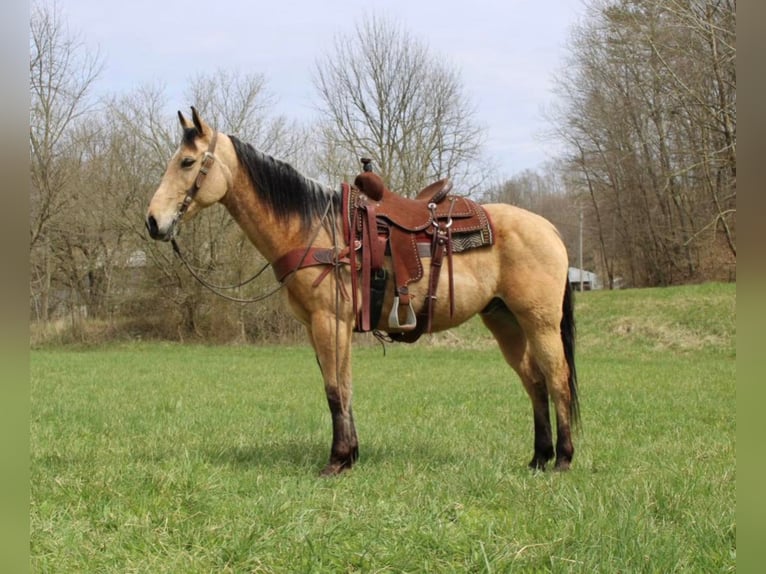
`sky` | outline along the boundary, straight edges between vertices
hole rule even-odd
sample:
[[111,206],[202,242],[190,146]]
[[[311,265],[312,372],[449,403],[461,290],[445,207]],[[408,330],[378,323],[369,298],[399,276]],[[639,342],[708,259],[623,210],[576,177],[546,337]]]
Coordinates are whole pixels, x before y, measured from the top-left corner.
[[554,99],[552,88],[555,75],[562,70],[572,27],[584,13],[583,0],[463,0],[459,2],[400,0],[364,2],[345,0],[277,0],[272,2],[211,0],[132,0],[126,3],[101,0],[57,0],[57,5],[72,34],[77,34],[88,49],[99,51],[105,67],[95,88],[97,94],[124,94],[147,85],[162,86],[171,104],[168,115],[195,103],[183,101],[183,93],[191,78],[224,69],[243,74],[262,73],[275,102],[273,111],[290,119],[311,122],[319,99],[311,80],[318,58],[333,51],[336,36],[351,34],[364,17],[372,13],[396,20],[406,32],[421,40],[435,57],[452,65],[459,73],[466,94],[475,107],[477,123],[486,129],[485,155],[502,179],[526,169],[535,169],[555,155],[555,146],[543,136],[549,126],[543,115]]

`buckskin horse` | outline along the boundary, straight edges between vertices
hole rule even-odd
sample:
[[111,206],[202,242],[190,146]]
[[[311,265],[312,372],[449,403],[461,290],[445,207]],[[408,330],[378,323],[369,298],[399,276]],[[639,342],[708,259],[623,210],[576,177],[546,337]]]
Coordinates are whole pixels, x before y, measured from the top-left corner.
[[[179,111],[183,135],[150,202],[144,222],[152,239],[172,241],[180,224],[216,202],[222,203],[263,257],[273,265],[292,313],[306,328],[323,377],[333,428],[330,457],[321,474],[336,475],[352,467],[358,457],[358,442],[352,409],[351,343],[353,331],[375,330],[406,341],[411,333],[435,332],[455,327],[478,313],[496,340],[504,358],[520,377],[533,406],[534,453],[529,466],[540,471],[555,457],[555,470],[568,470],[573,458],[572,430],[579,417],[574,351],[575,330],[572,295],[568,280],[568,255],[556,228],[544,218],[506,203],[477,206],[465,199],[448,195],[450,184],[444,180],[427,187],[417,199],[406,199],[389,191],[367,165],[352,187],[344,183],[338,191],[302,175],[293,167],[209,126],[192,106],[191,122]],[[483,241],[460,248],[451,235],[462,225],[485,237]],[[549,399],[555,408],[557,437],[554,451]],[[450,281],[437,281],[446,272]]]

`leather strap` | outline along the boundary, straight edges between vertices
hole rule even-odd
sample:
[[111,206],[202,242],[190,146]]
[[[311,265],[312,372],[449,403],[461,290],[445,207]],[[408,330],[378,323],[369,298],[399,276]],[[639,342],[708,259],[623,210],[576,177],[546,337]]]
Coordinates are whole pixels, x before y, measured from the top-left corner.
[[213,164],[215,160],[215,151],[218,135],[218,131],[214,130],[208,149],[204,153],[200,168],[193,185],[187,192],[177,214],[176,218],[180,218],[186,211],[204,182],[204,180]]
[[[333,248],[316,248],[312,247],[308,249],[301,248],[290,251],[275,261],[272,265],[273,270],[278,281],[282,282],[292,273],[298,270],[306,267],[323,265],[332,266],[336,264],[334,252]],[[348,249],[344,249],[339,252],[338,257],[338,262],[342,264],[348,264]]]
[[358,323],[359,329],[364,332],[369,331],[374,327],[371,322],[372,272],[382,268],[382,259],[377,252],[377,227],[375,215],[375,207],[371,204],[367,204],[364,209],[366,217],[362,219],[362,265],[361,269],[362,279],[362,291],[361,295],[362,301]]
[[425,318],[425,324],[424,331],[430,333],[432,328],[432,320],[434,309],[434,305],[445,247],[445,237],[440,233],[435,233],[432,254],[426,303],[423,310],[419,314],[420,318],[419,323]]

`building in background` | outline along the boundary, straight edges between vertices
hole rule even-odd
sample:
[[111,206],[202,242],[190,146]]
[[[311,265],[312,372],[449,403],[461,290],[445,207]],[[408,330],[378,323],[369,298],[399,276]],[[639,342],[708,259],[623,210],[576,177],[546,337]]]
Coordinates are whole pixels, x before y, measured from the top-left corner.
[[593,290],[602,289],[602,286],[597,275],[592,272],[574,267],[569,267],[568,272],[568,280],[573,289],[586,291]]

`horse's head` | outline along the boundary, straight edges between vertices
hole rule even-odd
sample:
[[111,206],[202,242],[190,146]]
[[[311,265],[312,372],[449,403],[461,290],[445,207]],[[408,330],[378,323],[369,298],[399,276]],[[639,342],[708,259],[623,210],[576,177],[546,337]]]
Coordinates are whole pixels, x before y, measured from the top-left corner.
[[170,159],[161,181],[150,202],[145,222],[151,238],[168,241],[176,234],[178,222],[191,218],[203,208],[221,200],[231,185],[231,172],[216,153],[216,149],[219,139],[219,134],[199,117],[196,108],[192,107],[192,122],[188,121],[179,110],[178,115],[183,131],[181,144]]

